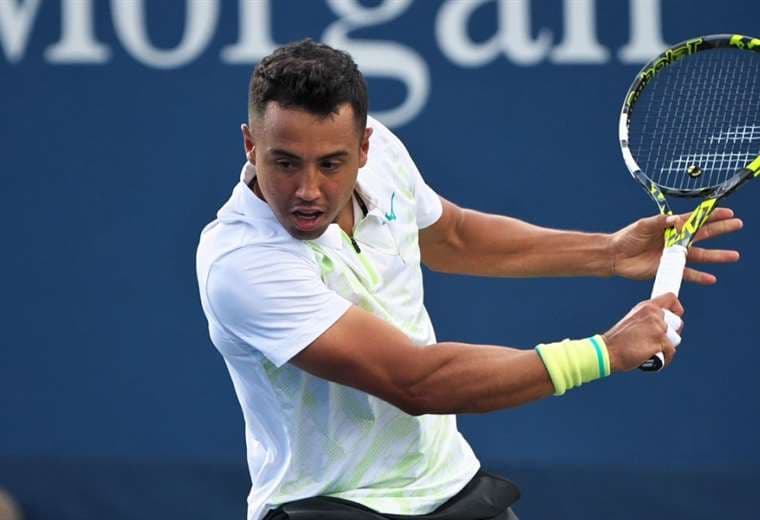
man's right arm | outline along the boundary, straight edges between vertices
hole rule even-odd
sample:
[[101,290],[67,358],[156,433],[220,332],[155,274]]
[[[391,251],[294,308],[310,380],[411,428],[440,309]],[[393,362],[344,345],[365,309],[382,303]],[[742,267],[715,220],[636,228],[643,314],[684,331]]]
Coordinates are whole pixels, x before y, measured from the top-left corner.
[[[487,412],[521,405],[553,394],[555,388],[541,359],[535,350],[524,350],[498,346],[444,342],[424,347],[415,346],[401,331],[360,308],[353,306],[313,342],[289,361],[296,366],[318,377],[356,388],[376,396],[413,415]],[[643,302],[632,309],[630,313],[604,335],[613,372],[633,370],[657,352],[664,350],[668,363],[676,351],[667,339],[662,309],[666,308],[679,315],[683,315],[683,309],[674,295],[668,294],[651,301]]]

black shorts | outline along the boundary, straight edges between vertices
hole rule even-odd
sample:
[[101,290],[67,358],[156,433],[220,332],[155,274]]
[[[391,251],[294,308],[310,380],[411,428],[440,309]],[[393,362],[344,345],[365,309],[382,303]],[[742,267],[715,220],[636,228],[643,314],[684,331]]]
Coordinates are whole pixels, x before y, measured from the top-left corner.
[[339,498],[318,496],[287,503],[274,510],[269,511],[263,520],[448,520],[517,520],[510,508],[520,497],[520,492],[516,485],[501,477],[480,470],[466,486],[456,495],[430,513],[422,515],[399,515],[380,513],[360,504]]

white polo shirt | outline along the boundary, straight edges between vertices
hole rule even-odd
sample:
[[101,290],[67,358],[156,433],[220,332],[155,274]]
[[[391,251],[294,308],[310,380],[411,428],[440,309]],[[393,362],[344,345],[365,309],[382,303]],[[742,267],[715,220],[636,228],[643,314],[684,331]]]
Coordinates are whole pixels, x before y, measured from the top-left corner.
[[[247,455],[252,487],[248,499],[248,520],[258,520],[269,510],[285,502],[320,495],[340,497],[389,514],[427,514],[461,490],[481,466],[457,429],[455,415],[412,416],[372,395],[310,375],[286,362],[316,339],[354,304],[400,328],[420,349],[437,341],[424,304],[418,232],[438,220],[442,210],[439,197],[426,185],[402,143],[385,127],[371,117],[367,124],[373,128],[367,165],[360,170],[356,188],[368,211],[365,216],[356,201],[353,237],[361,253],[337,224],[331,224],[322,236],[312,242],[295,239],[280,225],[269,206],[252,192],[247,183],[256,175],[253,166],[246,164],[228,202],[202,231],[197,254],[197,270],[202,306],[207,318],[211,340],[225,359],[245,418]],[[357,338],[356,349],[362,349],[361,338]]]

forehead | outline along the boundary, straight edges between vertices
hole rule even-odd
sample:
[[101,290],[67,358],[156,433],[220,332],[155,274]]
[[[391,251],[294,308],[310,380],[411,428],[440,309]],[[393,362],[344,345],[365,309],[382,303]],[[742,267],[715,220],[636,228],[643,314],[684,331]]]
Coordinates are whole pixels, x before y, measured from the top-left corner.
[[353,110],[350,104],[341,105],[337,113],[333,113],[326,116],[316,115],[298,107],[283,107],[275,102],[269,102],[263,115],[252,122],[252,129],[257,146],[263,146],[266,153],[267,149],[278,148],[292,149],[304,151],[346,150],[356,147],[359,138],[354,118]]

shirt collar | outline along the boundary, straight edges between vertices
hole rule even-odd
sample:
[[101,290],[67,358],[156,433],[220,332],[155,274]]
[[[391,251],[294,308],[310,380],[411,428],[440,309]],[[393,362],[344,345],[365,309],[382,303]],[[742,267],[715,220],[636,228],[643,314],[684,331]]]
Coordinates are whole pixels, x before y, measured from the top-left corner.
[[250,187],[250,184],[257,174],[254,166],[250,162],[246,162],[242,168],[240,175],[240,183],[234,188],[238,193],[236,198],[239,205],[239,209],[247,215],[260,218],[275,219],[276,218],[270,206],[256,195]]
[[240,181],[247,185],[251,182],[256,175],[256,171],[254,165],[247,161],[243,166],[240,175]]
[[[270,206],[256,195],[249,186],[256,175],[255,166],[247,161],[241,169],[240,181],[234,189],[235,212],[249,218],[263,218],[271,220],[277,220]],[[344,242],[341,229],[337,224],[331,223],[321,236],[308,242],[310,242],[337,250],[342,249]],[[362,168],[359,172],[355,189],[369,210],[368,216],[371,217],[380,211],[377,207],[377,201],[367,189],[366,185],[362,181]],[[219,211],[219,217],[223,219],[223,214],[228,214],[230,209],[225,206]],[[355,215],[355,225],[362,219],[363,215]]]

